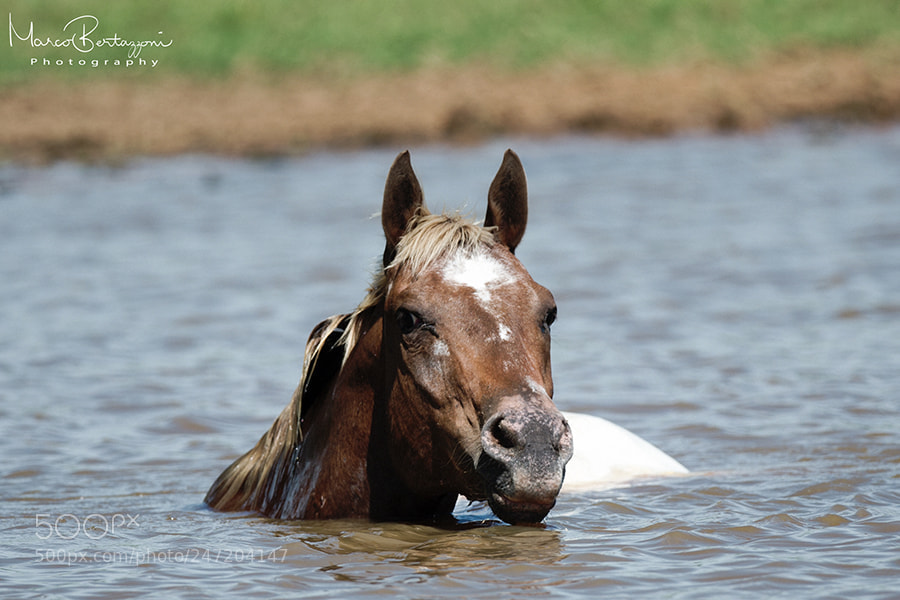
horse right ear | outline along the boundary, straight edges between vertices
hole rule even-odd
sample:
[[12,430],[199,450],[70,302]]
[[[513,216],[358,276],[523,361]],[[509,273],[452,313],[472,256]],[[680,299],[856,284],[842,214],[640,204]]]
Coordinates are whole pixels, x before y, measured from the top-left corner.
[[424,202],[422,190],[411,165],[409,151],[405,151],[397,156],[391,167],[386,181],[381,216],[386,242],[383,260],[385,267],[392,261],[397,244],[406,231],[409,223]]
[[497,226],[496,238],[508,247],[513,254],[525,231],[528,211],[527,202],[527,186],[525,173],[520,160],[510,148],[504,155],[502,163],[489,189],[487,214],[484,223],[485,227]]

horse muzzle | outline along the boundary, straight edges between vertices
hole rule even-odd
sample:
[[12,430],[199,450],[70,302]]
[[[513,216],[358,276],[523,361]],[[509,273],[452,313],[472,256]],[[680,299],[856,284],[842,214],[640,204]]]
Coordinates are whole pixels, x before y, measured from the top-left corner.
[[508,523],[539,523],[553,507],[563,482],[566,464],[572,456],[573,448],[571,431],[568,424],[547,395],[529,394],[501,398],[495,412],[486,420],[481,433],[482,452],[477,464],[477,470],[486,484],[486,494],[490,507],[497,516]]

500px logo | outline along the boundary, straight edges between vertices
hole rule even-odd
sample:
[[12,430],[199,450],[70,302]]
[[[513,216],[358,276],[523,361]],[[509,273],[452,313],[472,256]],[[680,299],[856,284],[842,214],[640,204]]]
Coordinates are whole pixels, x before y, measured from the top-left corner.
[[138,519],[140,515],[134,515],[118,513],[108,516],[97,513],[87,515],[81,519],[75,515],[70,513],[59,515],[54,520],[51,514],[35,514],[36,537],[42,540],[46,540],[55,537],[66,540],[70,540],[82,535],[93,540],[99,540],[109,534],[115,534],[117,530],[134,528],[140,526]]

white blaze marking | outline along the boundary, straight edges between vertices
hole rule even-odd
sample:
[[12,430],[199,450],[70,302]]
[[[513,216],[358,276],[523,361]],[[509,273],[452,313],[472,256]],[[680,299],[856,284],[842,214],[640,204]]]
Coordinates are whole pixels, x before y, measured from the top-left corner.
[[[492,299],[491,290],[497,287],[514,283],[518,280],[503,264],[484,252],[480,252],[467,256],[456,256],[445,265],[443,272],[444,279],[452,283],[471,288],[481,303],[487,308]],[[501,337],[504,332],[501,328]]]

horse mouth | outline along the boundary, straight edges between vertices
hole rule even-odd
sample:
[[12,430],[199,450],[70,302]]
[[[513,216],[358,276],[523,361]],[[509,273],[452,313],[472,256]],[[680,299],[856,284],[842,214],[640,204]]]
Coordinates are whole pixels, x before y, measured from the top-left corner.
[[541,522],[555,505],[555,499],[547,502],[531,501],[519,501],[512,499],[497,492],[491,492],[488,498],[488,503],[494,514],[507,523],[515,525],[520,524],[536,524]]

